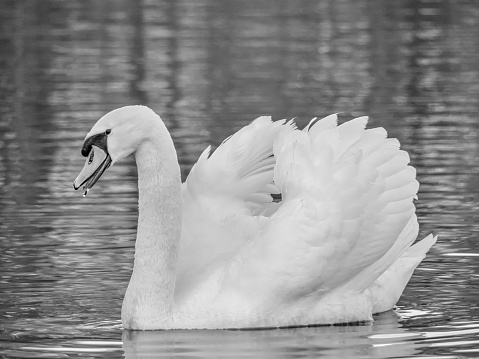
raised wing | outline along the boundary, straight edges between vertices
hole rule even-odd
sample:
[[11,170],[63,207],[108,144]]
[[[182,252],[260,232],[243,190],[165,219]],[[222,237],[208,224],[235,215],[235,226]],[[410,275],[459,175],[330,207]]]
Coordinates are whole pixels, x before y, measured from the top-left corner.
[[183,185],[183,220],[181,246],[178,262],[178,291],[187,288],[191,289],[199,277],[208,274],[210,267],[215,269],[217,262],[232,256],[248,240],[256,234],[265,218],[264,213],[267,208],[273,207],[271,193],[280,193],[273,183],[273,171],[275,164],[273,153],[273,143],[280,131],[293,132],[293,125],[284,121],[272,122],[270,117],[262,116],[227,139],[210,155],[210,146],[203,152]]
[[[227,269],[228,283],[246,293],[257,293],[256,297],[272,306],[279,297],[283,306],[286,302],[314,296],[318,298],[335,288],[346,285],[351,279],[380,259],[394,246],[404,228],[414,215],[415,211],[413,200],[418,189],[414,168],[408,166],[409,158],[406,152],[400,150],[397,139],[387,139],[386,130],[379,128],[365,130],[367,118],[362,116],[337,127],[337,116],[333,115],[308,126],[304,131],[296,131],[280,134],[274,145],[274,155],[277,161],[274,173],[274,182],[281,191],[283,202],[258,233],[242,249]],[[381,275],[408,247],[408,243],[404,245],[397,245],[398,253],[389,257],[388,262],[372,271],[371,278],[362,278],[365,285],[357,290],[364,289]]]

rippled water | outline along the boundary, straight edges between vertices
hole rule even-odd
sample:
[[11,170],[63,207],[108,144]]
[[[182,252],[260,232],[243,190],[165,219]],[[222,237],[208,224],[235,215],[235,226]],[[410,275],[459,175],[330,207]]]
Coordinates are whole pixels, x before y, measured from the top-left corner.
[[[27,357],[153,357],[178,355],[185,357],[374,357],[479,357],[479,221],[479,58],[479,3],[471,1],[237,1],[53,1],[0,1],[0,356],[8,358]],[[410,152],[421,186],[417,204],[422,236],[434,231],[440,239],[416,272],[398,304],[397,311],[377,315],[373,324],[260,331],[217,331],[121,332],[120,305],[131,271],[137,212],[136,170],[131,159],[110,169],[86,199],[70,187],[83,162],[79,150],[84,136],[99,117],[116,106],[143,103],[161,113],[175,140],[184,176],[206,145],[216,144],[258,115],[271,114],[275,119],[296,116],[300,124],[310,117],[343,111],[342,117],[370,113],[372,126],[384,126]]]

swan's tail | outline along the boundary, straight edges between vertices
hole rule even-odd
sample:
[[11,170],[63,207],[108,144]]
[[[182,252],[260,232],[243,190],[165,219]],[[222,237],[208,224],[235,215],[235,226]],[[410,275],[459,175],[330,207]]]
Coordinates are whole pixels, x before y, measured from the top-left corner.
[[396,304],[414,271],[424,258],[429,250],[436,241],[437,237],[430,235],[415,244],[411,246],[418,234],[419,226],[415,215],[413,215],[405,227],[392,247],[381,258],[359,273],[354,278],[344,285],[344,289],[355,291],[362,291],[366,289],[370,290],[373,301],[373,313],[377,313],[386,311],[390,309]]
[[431,234],[430,235],[415,244],[409,248],[403,256],[404,257],[414,258],[418,258],[422,261],[431,247],[436,243],[437,238],[438,237]]
[[382,274],[369,288],[371,292],[373,300],[373,314],[383,312],[392,309],[399,299],[403,291],[416,268],[425,257],[430,248],[435,244],[437,237],[431,234],[412,246],[397,260],[393,263],[391,267]]

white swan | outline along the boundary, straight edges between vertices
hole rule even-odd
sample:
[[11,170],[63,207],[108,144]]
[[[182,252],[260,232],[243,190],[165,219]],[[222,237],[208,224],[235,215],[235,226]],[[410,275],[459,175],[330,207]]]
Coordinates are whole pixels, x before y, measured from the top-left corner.
[[[400,150],[397,139],[387,139],[384,128],[366,129],[367,117],[359,117],[337,127],[337,116],[333,115],[309,124],[302,132],[290,121],[272,122],[269,117],[261,117],[229,138],[210,155],[210,147],[204,151],[183,186],[173,142],[161,118],[145,106],[127,106],[112,111],[101,118],[87,135],[81,152],[88,160],[74,183],[75,190],[82,186],[86,194],[110,164],[131,154],[135,154],[139,177],[139,216],[133,273],[125,295],[121,315],[124,328],[142,330],[190,328],[239,328],[278,327],[370,321],[373,314],[391,309],[399,298],[413,271],[437,239],[431,235],[411,247],[419,231],[413,203],[418,187],[407,153]],[[273,201],[271,194],[280,194],[281,202]]]

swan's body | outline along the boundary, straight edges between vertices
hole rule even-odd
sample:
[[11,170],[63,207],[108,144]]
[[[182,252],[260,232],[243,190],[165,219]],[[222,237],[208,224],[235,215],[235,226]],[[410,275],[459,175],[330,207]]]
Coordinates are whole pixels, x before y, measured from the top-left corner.
[[[122,323],[126,329],[232,328],[276,327],[340,323],[372,320],[372,314],[392,309],[412,274],[436,239],[431,236],[412,246],[418,231],[413,200],[418,188],[414,169],[408,165],[409,158],[395,139],[387,139],[383,128],[365,130],[367,118],[358,118],[337,127],[337,116],[330,116],[300,131],[290,122],[271,122],[270,118],[261,117],[229,138],[209,157],[209,148],[203,153],[184,184],[181,184],[179,167],[173,142],[162,120],[151,110],[142,106],[128,106],[113,111],[101,118],[87,136],[82,153],[91,157],[75,182],[76,189],[85,183],[86,192],[110,164],[134,152],[139,172],[139,219],[133,272],[122,306]],[[273,202],[271,193],[281,195],[281,202]],[[103,162],[99,165],[95,159],[99,155]]]

